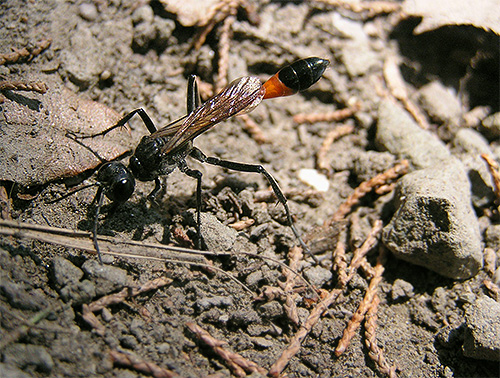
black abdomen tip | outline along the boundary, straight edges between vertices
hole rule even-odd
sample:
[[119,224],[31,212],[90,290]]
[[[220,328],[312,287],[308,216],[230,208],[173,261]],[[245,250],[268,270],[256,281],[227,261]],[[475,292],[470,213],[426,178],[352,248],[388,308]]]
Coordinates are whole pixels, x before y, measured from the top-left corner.
[[278,72],[278,77],[283,84],[294,91],[301,91],[307,89],[319,80],[330,62],[325,59],[314,57],[307,58],[297,61],[286,67],[285,67]]

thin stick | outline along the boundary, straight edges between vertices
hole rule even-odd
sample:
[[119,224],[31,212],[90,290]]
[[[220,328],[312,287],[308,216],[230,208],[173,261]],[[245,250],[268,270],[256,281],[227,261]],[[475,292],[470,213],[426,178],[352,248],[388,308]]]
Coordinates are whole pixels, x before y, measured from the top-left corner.
[[153,363],[132,355],[121,352],[114,350],[110,350],[109,354],[113,363],[132,368],[138,371],[143,373],[150,374],[156,378],[169,378],[178,377],[178,374],[168,369],[159,366]]
[[340,138],[345,135],[351,134],[354,130],[354,126],[344,125],[336,128],[330,131],[325,138],[322,143],[320,149],[317,154],[317,167],[321,170],[326,172],[330,175],[332,170],[328,162],[327,158],[327,154],[330,148],[334,141]]
[[278,377],[289,362],[291,358],[297,354],[303,341],[320,318],[326,311],[337,299],[353,276],[356,270],[359,266],[366,255],[374,244],[378,235],[382,229],[382,223],[379,219],[375,223],[368,237],[361,247],[356,250],[349,266],[348,272],[343,281],[339,281],[334,289],[332,289],[324,299],[316,305],[316,306],[311,312],[306,321],[292,338],[287,348],[283,351],[281,355],[271,367],[269,375],[273,377]]
[[12,53],[0,54],[0,65],[17,63],[23,61],[30,61],[42,52],[49,47],[52,41],[51,39],[46,39],[39,42],[33,47],[27,47],[20,49],[15,49]]
[[268,372],[263,368],[254,362],[246,359],[239,354],[226,350],[223,346],[227,343],[214,338],[205,330],[196,324],[189,321],[186,325],[197,337],[211,347],[213,351],[221,357],[229,366],[235,375],[239,377],[246,377],[246,372],[253,373],[259,373],[265,376]]

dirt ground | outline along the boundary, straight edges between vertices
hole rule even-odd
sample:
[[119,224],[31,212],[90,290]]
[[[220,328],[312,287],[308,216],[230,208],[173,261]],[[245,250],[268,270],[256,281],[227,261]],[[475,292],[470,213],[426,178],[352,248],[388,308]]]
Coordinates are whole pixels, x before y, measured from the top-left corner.
[[[106,255],[102,267],[94,254],[37,240],[4,236],[0,237],[1,377],[125,377],[148,376],[141,366],[156,376],[170,376],[145,364],[150,363],[185,377],[230,377],[235,371],[209,346],[199,339],[186,325],[195,323],[226,344],[222,346],[268,370],[290,343],[298,328],[287,315],[282,298],[257,298],[267,287],[280,287],[285,281],[284,269],[270,258],[289,264],[288,252],[297,242],[286,222],[282,205],[255,200],[257,191],[268,190],[267,181],[257,174],[234,172],[188,160],[189,166],[203,172],[202,233],[207,250],[221,253],[205,257],[214,268]],[[465,45],[463,31],[456,25],[414,36],[415,19],[401,20],[395,12],[375,14],[305,2],[252,2],[261,23],[252,26],[254,13],[239,8],[232,29],[228,59],[228,81],[251,74],[265,79],[296,59],[315,55],[332,61],[323,78],[309,90],[291,97],[265,100],[249,115],[269,142],[260,144],[236,116],[195,139],[195,145],[209,156],[266,166],[286,194],[299,232],[304,235],[330,218],[360,183],[390,168],[398,158],[380,150],[375,157],[374,130],[379,102],[388,92],[383,79],[383,62],[393,56],[399,60],[410,91],[415,91],[432,79],[457,90],[477,49],[473,37]],[[74,110],[88,99],[103,104],[122,115],[142,106],[159,127],[185,115],[187,76],[196,73],[204,83],[215,84],[221,63],[221,22],[217,24],[197,51],[191,44],[202,28],[184,25],[178,14],[166,10],[160,1],[6,1],[0,7],[0,54],[5,54],[50,38],[52,45],[31,60],[0,65],[1,80],[46,82],[48,93],[21,92],[43,106],[37,110],[23,109],[27,116],[18,123],[26,128],[10,144],[29,156],[34,176],[13,162],[3,165],[1,178],[10,198],[4,217],[35,224],[89,232],[93,228],[95,188],[86,189],[55,203],[48,203],[79,185],[78,181],[95,182],[96,157],[76,158],[87,152],[64,134],[67,129],[89,134],[116,121],[117,114],[92,111],[101,105],[90,103],[88,114],[75,116],[83,123],[77,127],[42,105],[50,100],[58,105],[71,94],[78,96],[60,106]],[[388,255],[379,289],[377,341],[389,365],[395,365],[399,377],[499,377],[498,362],[463,357],[464,306],[485,292],[485,271],[468,280],[456,281]],[[193,218],[196,181],[177,171],[168,176],[167,190],[153,205],[146,199],[155,183],[138,181],[131,200],[115,208],[106,200],[99,219],[99,234],[127,240],[191,247],[196,235]],[[385,375],[370,357],[363,323],[342,356],[334,352],[346,326],[368,289],[369,277],[360,270],[312,330],[283,371],[291,377],[372,377]],[[347,235],[348,255],[366,239],[375,218],[387,224],[395,211],[391,209],[392,192],[383,196],[368,194],[350,215]],[[317,154],[328,132],[339,126],[354,126],[354,132],[335,141],[325,157],[330,166],[329,190],[320,194],[297,177],[302,168],[317,168]],[[94,311],[99,325],[91,326],[84,318],[86,305],[104,296],[163,278],[168,278],[159,287]],[[318,289],[332,290],[338,279],[331,271],[331,250],[319,256],[319,268],[307,256],[297,269]],[[326,113],[352,106],[354,99],[362,108],[343,121],[297,124],[292,117],[299,113]],[[129,123],[131,131],[116,130],[112,144],[124,144],[109,160],[136,146],[148,130],[137,116]],[[490,94],[469,89],[465,109],[489,105],[491,113],[498,112],[498,86],[492,85]],[[319,298],[305,285],[295,296],[300,324],[307,318]],[[431,120],[431,129],[447,143],[454,128]],[[494,221],[483,214],[489,205],[476,209],[482,231]],[[227,225],[250,218],[254,223],[238,232]],[[118,363],[112,353],[122,353],[143,363]],[[39,147],[23,144],[23,137],[44,141]],[[6,95],[1,112],[11,109],[13,99]],[[45,154],[50,138],[51,160],[35,159]],[[374,265],[379,249],[374,247],[367,260]],[[102,144],[96,152],[103,157],[111,146]],[[52,177],[50,167],[61,164],[61,169]],[[41,313],[45,313],[32,324],[28,322]],[[235,282],[229,274],[252,291]]]

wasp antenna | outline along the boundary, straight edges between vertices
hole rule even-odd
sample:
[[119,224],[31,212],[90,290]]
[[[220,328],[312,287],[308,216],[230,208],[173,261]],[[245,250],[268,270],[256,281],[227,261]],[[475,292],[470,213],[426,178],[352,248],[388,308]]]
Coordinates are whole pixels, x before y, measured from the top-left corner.
[[264,99],[279,97],[288,96],[307,89],[319,80],[328,66],[330,62],[325,59],[314,57],[299,60],[283,68],[262,85],[266,91]]

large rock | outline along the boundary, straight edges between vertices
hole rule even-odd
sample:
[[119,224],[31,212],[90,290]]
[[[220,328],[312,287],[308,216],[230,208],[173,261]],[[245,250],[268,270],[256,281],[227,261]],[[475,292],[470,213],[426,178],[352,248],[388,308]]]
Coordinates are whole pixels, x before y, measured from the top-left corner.
[[400,180],[396,195],[398,208],[392,220],[384,229],[383,238],[384,243],[397,257],[415,264],[423,266],[444,276],[456,279],[464,279],[474,276],[482,266],[482,260],[481,241],[478,222],[472,208],[468,180],[462,164],[456,160],[451,159],[447,162],[434,167],[416,171],[405,176]]

